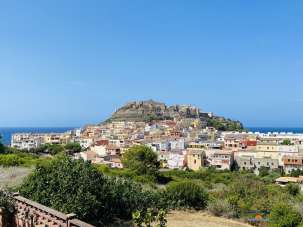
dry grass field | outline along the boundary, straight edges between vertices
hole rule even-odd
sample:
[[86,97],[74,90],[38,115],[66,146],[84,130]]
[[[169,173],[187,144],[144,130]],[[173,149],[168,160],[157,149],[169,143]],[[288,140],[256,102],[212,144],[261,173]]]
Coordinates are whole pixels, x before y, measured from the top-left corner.
[[212,216],[204,212],[200,212],[180,211],[172,211],[168,216],[168,227],[251,227],[251,225],[243,223],[228,219],[217,217]]
[[29,175],[32,171],[32,169],[31,168],[21,167],[0,167],[0,188],[13,188],[19,186],[22,182],[25,177]]

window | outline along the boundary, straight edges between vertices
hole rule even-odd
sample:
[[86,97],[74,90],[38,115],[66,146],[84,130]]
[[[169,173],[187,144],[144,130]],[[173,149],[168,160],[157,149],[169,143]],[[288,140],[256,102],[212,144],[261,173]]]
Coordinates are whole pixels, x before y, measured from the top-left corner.
[[194,161],[194,164],[196,164],[196,158]]

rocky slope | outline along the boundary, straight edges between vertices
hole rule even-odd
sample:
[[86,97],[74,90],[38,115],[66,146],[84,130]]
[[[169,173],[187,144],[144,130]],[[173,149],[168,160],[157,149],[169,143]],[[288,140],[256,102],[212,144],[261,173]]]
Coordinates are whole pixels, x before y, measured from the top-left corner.
[[150,100],[147,101],[141,101],[131,102],[118,109],[107,121],[140,121],[149,122],[153,120],[178,119],[199,119],[204,123],[203,125],[211,126],[221,130],[243,130],[243,126],[241,122],[237,121],[230,120],[223,117],[214,116],[213,114],[203,112],[198,108],[194,106],[190,105],[178,105],[168,106],[163,103]]

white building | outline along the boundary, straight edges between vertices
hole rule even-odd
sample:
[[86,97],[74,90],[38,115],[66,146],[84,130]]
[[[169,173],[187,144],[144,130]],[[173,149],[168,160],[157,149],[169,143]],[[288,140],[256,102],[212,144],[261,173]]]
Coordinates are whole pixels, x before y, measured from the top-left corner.
[[39,134],[23,133],[17,133],[19,134],[14,134],[12,135],[11,144],[12,147],[22,150],[28,150],[32,149],[37,148],[43,144],[43,136]]
[[167,167],[170,169],[182,169],[184,167],[185,163],[186,154],[186,150],[178,152],[169,152],[167,162]]

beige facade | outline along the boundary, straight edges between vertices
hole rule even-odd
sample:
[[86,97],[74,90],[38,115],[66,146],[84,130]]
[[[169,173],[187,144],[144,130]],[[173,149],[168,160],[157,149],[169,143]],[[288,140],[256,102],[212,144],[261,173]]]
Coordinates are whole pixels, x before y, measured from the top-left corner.
[[187,167],[192,170],[196,171],[200,169],[200,168],[204,166],[205,160],[205,152],[201,150],[188,150],[187,153]]
[[278,144],[266,143],[261,142],[257,144],[256,150],[258,151],[275,152],[280,152],[293,153],[297,153],[299,151],[298,146],[290,145],[282,145]]

